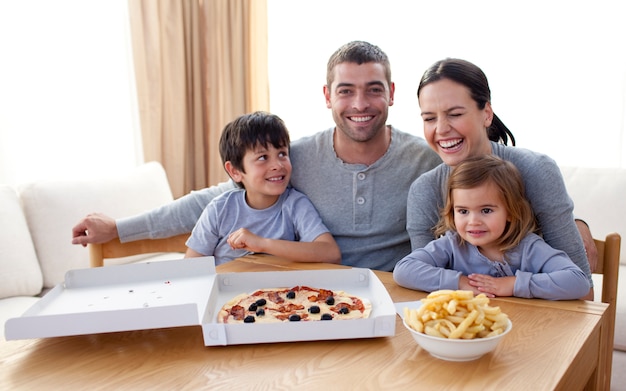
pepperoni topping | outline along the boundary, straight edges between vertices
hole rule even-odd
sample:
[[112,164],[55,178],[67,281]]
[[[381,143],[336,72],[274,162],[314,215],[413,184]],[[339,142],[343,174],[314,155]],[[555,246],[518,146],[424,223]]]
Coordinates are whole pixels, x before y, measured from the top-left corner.
[[279,293],[274,291],[269,291],[271,292],[267,292],[267,299],[275,303],[279,304],[283,302],[284,302],[284,300],[280,295]]
[[292,313],[298,310],[300,310],[304,309],[304,306],[302,305],[297,304],[293,303],[289,303],[285,305],[281,305],[277,310],[283,313],[287,312]]
[[236,305],[232,307],[230,311],[230,315],[232,315],[235,320],[242,320],[244,319],[246,315],[246,311],[243,307],[239,305]]

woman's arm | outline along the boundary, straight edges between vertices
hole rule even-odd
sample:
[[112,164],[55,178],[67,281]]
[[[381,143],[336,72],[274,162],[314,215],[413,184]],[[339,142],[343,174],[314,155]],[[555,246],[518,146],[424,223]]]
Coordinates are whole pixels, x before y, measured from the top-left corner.
[[[439,211],[443,206],[443,190],[441,182],[446,180],[432,171],[422,175],[415,180],[410,187],[407,200],[407,229],[413,250],[425,247],[427,244],[435,239],[433,230],[439,219]],[[437,172],[443,171],[440,168],[436,168]]]

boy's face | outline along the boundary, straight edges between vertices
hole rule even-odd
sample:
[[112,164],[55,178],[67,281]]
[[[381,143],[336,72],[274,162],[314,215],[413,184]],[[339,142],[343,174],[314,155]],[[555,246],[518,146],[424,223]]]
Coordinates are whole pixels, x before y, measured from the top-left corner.
[[233,180],[242,183],[246,190],[246,197],[249,205],[254,208],[261,209],[271,206],[286,189],[287,185],[289,184],[292,168],[287,147],[276,148],[270,144],[265,147],[259,144],[253,149],[248,149],[245,154],[242,163],[245,172],[236,169],[226,161],[226,168]]

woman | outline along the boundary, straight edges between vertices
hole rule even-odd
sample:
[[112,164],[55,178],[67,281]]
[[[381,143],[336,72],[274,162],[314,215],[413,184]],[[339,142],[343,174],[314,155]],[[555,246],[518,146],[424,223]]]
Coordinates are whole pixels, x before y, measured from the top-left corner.
[[[527,197],[533,209],[545,241],[553,247],[564,251],[585,274],[592,287],[591,272],[582,239],[573,217],[573,203],[568,195],[559,169],[554,160],[545,155],[521,148],[506,146],[509,137],[514,145],[513,135],[494,113],[490,100],[490,90],[486,76],[481,69],[468,61],[457,59],[446,59],[433,64],[424,74],[420,82],[417,93],[424,126],[424,136],[431,148],[437,152],[443,161],[441,165],[421,176],[413,183],[409,191],[407,214],[407,228],[411,241],[412,249],[422,248],[435,238],[433,230],[437,223],[440,211],[445,204],[446,183],[452,167],[469,157],[491,154],[513,163],[522,174]],[[591,290],[587,298],[593,298]]]
[[586,276],[563,251],[552,248],[536,232],[536,220],[529,202],[526,198],[522,178],[514,164],[489,154],[467,158],[454,167],[449,178],[446,191],[447,199],[434,235],[443,235],[421,248],[415,250],[397,263],[394,273],[394,279],[400,286],[429,292],[448,289],[470,290],[477,295],[483,292],[487,297],[510,296],[556,300],[572,300],[586,295],[590,287]]

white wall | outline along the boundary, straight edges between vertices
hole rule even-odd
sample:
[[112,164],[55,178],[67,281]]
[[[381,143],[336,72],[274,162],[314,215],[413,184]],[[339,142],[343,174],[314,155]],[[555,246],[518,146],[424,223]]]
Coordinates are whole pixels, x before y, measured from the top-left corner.
[[[518,7],[502,1],[326,0],[269,0],[271,110],[285,119],[294,139],[333,125],[322,95],[327,59],[336,48],[353,39],[367,40],[380,46],[390,56],[396,89],[396,102],[390,111],[390,123],[420,136],[423,131],[415,94],[420,75],[433,62],[447,56],[463,57],[481,66],[490,78],[494,109],[518,138],[518,145],[548,153],[563,165],[625,167],[626,79],[626,22],[617,2],[609,0],[583,1],[524,1]],[[35,0],[0,2],[0,183],[16,184],[43,178],[81,177],[113,170],[122,170],[142,162],[128,32],[126,0]]]
[[378,45],[389,55],[392,66],[392,78],[396,84],[396,97],[389,122],[408,132],[423,136],[416,95],[417,85],[424,70],[435,61],[447,57],[459,57],[472,61],[484,70],[490,81],[494,110],[515,135],[519,146],[547,153],[560,164],[603,167],[626,167],[626,146],[624,136],[626,117],[626,18],[618,2],[610,0],[582,1],[487,1],[341,0],[313,0],[309,1],[269,0],[270,88],[271,110],[285,120],[294,139],[332,126],[331,112],[325,107],[322,91],[328,57],[341,45],[352,40],[365,40]]
[[0,1],[0,154],[0,183],[15,184],[45,178],[62,178],[88,176],[114,169],[121,170],[135,165],[142,160],[137,123],[134,87],[129,51],[127,2],[123,0],[30,0],[26,1]]

